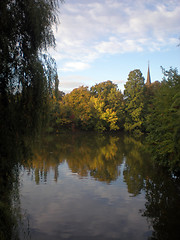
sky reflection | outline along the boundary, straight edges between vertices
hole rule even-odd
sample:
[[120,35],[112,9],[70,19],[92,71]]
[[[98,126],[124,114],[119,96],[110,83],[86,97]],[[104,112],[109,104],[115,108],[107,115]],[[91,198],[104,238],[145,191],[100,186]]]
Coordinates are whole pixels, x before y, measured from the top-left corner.
[[[69,169],[67,161],[62,162],[64,163],[59,164],[58,169],[59,174],[57,182],[54,179],[54,173],[51,168],[47,174],[46,184],[42,181],[37,185],[31,174],[27,176],[27,170],[24,170],[22,177],[23,185],[21,190],[22,198],[21,200],[23,208],[28,210],[30,221],[31,235],[32,239],[116,239],[145,239],[145,235],[149,235],[149,229],[147,224],[139,213],[139,209],[143,208],[145,203],[144,194],[141,194],[135,198],[130,197],[130,194],[128,193],[126,184],[123,180],[122,176],[119,176],[117,180],[108,184],[104,182],[97,181],[89,175],[83,178],[73,172]],[[123,172],[124,165],[119,166],[120,172]]]

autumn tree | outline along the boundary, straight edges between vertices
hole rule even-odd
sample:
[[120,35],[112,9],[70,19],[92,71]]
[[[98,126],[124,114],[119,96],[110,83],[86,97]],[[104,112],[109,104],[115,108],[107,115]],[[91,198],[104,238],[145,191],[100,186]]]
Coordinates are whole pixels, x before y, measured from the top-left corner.
[[80,87],[75,89],[64,97],[63,100],[66,108],[69,112],[69,117],[75,126],[84,129],[88,129],[92,128],[92,118],[93,118],[92,114],[92,110],[90,104],[90,99],[91,95],[89,89],[88,91],[88,87],[82,86]]
[[117,130],[121,128],[123,124],[122,125],[123,119],[123,97],[122,93],[118,90],[118,88],[116,84],[112,83],[113,82],[109,80],[104,82],[97,84],[90,89],[92,95],[91,100],[91,102],[96,110],[96,117],[97,121],[96,122],[95,129],[100,130],[98,131],[111,130]]
[[141,134],[142,129],[144,120],[143,112],[144,108],[144,93],[143,95],[144,89],[144,78],[142,75],[141,71],[138,69],[134,70],[129,73],[127,81],[125,85],[124,95],[125,99],[125,111],[126,113],[125,122],[124,126],[126,131],[131,132],[129,133]]

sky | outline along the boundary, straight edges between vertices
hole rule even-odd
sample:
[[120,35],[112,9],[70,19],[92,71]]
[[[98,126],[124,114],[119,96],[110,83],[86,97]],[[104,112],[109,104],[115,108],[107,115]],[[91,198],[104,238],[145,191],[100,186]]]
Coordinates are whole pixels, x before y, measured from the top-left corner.
[[59,24],[54,30],[56,41],[56,48],[50,50],[51,55],[55,58],[57,66],[59,81],[59,90],[63,91],[67,93],[82,85],[90,87],[98,83],[109,80],[117,84],[119,89],[123,91],[129,73],[136,69],[140,69],[146,81],[149,60],[151,80],[153,82],[157,80],[161,81],[163,76],[161,66],[167,70],[171,67],[177,68],[180,74],[180,46],[178,47],[180,40],[180,0],[65,0],[64,4],[60,4],[59,13]]

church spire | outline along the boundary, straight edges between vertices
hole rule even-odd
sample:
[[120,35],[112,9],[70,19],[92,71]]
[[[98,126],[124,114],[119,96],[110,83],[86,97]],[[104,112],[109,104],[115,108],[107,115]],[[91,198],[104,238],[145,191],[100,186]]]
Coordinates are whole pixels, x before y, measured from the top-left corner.
[[151,83],[150,73],[149,66],[149,61],[148,64],[148,68],[147,77],[146,84],[148,87]]

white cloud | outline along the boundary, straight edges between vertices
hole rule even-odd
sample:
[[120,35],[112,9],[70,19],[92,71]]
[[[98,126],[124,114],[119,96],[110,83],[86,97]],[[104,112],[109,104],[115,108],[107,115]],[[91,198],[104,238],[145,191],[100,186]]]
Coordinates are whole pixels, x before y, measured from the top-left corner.
[[90,66],[89,64],[81,62],[66,62],[61,69],[61,70],[66,72],[66,71],[70,72],[69,71],[83,70],[89,68]]
[[94,82],[95,80],[89,77],[84,76],[80,75],[69,75],[67,76],[60,76],[60,80],[59,89],[65,91],[63,92],[67,93],[71,91],[75,88],[78,88],[80,86],[86,86],[91,87],[91,85],[87,85],[87,82],[92,82],[90,81]]
[[74,89],[80,87],[78,86],[83,86],[83,83],[78,81],[61,81],[59,85],[59,90],[61,90],[66,93],[68,93],[72,91]]
[[83,85],[83,83],[82,82],[74,81],[64,81],[60,82],[60,87],[63,87],[63,89],[66,88],[64,89],[68,88],[67,89],[71,88],[75,88],[81,85]]
[[136,40],[124,40],[120,42],[117,38],[113,37],[110,37],[108,41],[106,41],[100,42],[96,47],[95,45],[96,50],[100,53],[106,53],[111,54],[122,53],[135,51],[138,52],[143,51],[143,47],[142,49],[140,42],[139,44]]
[[119,54],[129,52],[152,51],[159,51],[167,49],[178,42],[178,35],[180,32],[180,2],[177,0],[163,0],[159,1],[155,0],[124,0],[120,1],[116,0],[90,0],[84,1],[80,0],[74,1],[67,0],[61,7],[61,13],[60,17],[61,23],[58,30],[55,34],[57,41],[57,47],[55,51],[53,51],[53,55],[57,61],[61,61],[62,71],[79,71],[89,68],[91,63],[105,54]]

